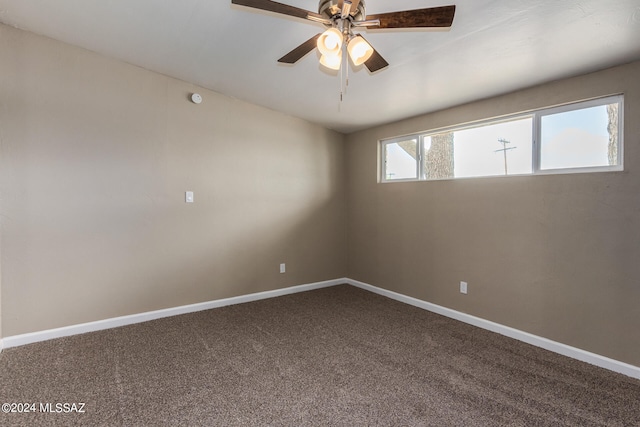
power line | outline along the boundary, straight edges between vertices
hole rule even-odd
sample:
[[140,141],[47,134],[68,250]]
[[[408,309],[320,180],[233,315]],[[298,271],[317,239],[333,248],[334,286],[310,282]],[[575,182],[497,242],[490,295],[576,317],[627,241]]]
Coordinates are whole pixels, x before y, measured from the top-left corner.
[[504,155],[504,165],[505,175],[509,174],[508,173],[507,162],[507,151],[512,150],[518,148],[516,147],[507,147],[506,144],[510,144],[512,142],[505,139],[501,138],[497,140],[502,144],[503,148],[502,149],[494,150],[494,152],[498,152],[502,151]]

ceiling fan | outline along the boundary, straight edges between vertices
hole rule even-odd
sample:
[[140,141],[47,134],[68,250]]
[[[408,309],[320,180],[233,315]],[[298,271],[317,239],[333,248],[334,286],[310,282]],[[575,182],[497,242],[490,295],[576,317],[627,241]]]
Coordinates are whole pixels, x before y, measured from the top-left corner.
[[400,11],[366,16],[364,0],[319,0],[318,13],[269,0],[231,0],[232,4],[268,11],[312,21],[325,25],[328,29],[323,33],[319,33],[303,43],[279,59],[280,63],[293,64],[317,47],[321,54],[320,64],[334,70],[340,70],[344,50],[355,66],[364,64],[370,72],[375,72],[389,66],[388,62],[369,44],[361,34],[354,34],[353,30],[358,28],[375,29],[436,28],[446,29],[452,25],[455,12],[455,5]]

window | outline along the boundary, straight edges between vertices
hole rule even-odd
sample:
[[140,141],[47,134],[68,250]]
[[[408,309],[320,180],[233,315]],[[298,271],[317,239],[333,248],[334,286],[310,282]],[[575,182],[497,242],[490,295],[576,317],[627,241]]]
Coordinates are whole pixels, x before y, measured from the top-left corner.
[[546,110],[539,114],[540,144],[540,159],[539,166],[540,170],[556,170],[594,168],[610,169],[610,167],[622,166],[621,147],[621,116],[622,96],[578,104],[580,108],[571,108],[572,105]]
[[382,182],[449,179],[471,177],[582,172],[615,171],[622,170],[622,118],[623,96],[619,95],[534,111],[497,120],[491,120],[468,126],[460,126],[381,141],[382,151]]
[[384,144],[385,176],[385,180],[414,180],[418,178],[418,167],[417,160],[418,138],[408,138],[406,139],[395,140]]

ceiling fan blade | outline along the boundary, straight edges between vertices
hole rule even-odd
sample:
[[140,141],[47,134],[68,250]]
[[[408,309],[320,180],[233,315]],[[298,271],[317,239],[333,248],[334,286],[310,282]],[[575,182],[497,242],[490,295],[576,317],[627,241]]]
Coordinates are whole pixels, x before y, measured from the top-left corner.
[[317,44],[317,40],[321,34],[319,33],[303,43],[288,53],[277,61],[281,63],[293,64],[299,60],[314,49],[315,49]]
[[374,15],[367,15],[367,20],[380,20],[380,26],[367,26],[367,28],[375,29],[392,28],[418,28],[441,27],[450,27],[452,24],[456,7],[455,5],[448,6],[420,9],[403,11],[386,13]]
[[387,61],[374,49],[373,55],[367,60],[364,64],[371,73],[373,73],[386,67],[389,65]]
[[303,19],[308,19],[310,16],[321,20],[325,20],[325,18],[319,14],[314,12],[269,0],[231,0],[231,3],[234,4],[277,13]]
[[[364,64],[371,73],[378,71],[388,66],[389,64],[374,48],[371,56]],[[371,47],[371,44],[365,39],[365,40]],[[359,37],[365,38],[360,34]]]

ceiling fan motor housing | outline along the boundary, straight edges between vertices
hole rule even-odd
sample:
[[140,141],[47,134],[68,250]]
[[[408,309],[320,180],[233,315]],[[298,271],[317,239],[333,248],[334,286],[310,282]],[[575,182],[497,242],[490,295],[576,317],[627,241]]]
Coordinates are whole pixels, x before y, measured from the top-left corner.
[[[318,8],[318,13],[328,18],[333,20],[341,15],[342,9],[339,5],[339,0],[320,0]],[[366,15],[365,10],[365,4],[364,0],[360,0],[356,10],[351,10],[349,14],[352,18],[353,21],[361,21],[365,20]]]

